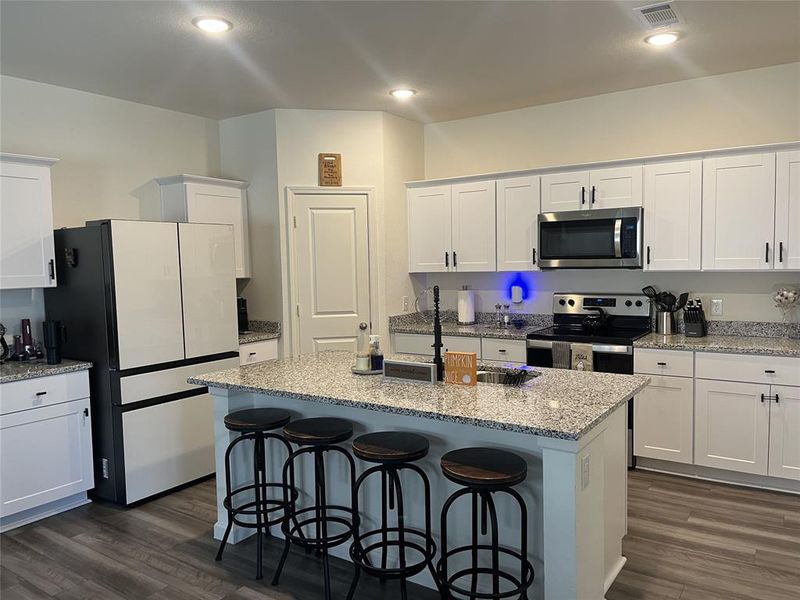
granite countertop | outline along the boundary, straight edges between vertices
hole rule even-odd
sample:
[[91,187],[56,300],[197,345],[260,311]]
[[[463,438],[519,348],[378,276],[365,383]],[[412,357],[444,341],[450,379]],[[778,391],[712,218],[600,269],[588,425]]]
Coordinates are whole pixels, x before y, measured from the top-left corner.
[[61,363],[54,365],[50,365],[46,363],[45,359],[39,359],[28,361],[9,361],[0,365],[0,384],[5,383],[62,374],[77,371],[86,370],[92,367],[92,362],[79,361],[67,359],[63,359]]
[[[537,326],[524,326],[518,329],[512,325],[508,328],[501,328],[493,324],[478,323],[473,325],[462,325],[452,322],[443,322],[442,327],[442,335],[448,335],[466,337],[485,337],[503,339],[516,339],[525,340],[528,333],[541,328]],[[433,335],[433,324],[425,322],[389,326],[391,333],[422,334]]]
[[780,337],[765,337],[722,335],[710,335],[700,338],[687,337],[681,333],[668,336],[652,333],[634,342],[634,348],[678,350],[740,354],[747,354],[790,357],[800,357],[800,339]]
[[[509,430],[548,437],[574,440],[579,438],[647,385],[650,377],[554,369],[535,369],[541,374],[519,387],[480,383],[473,387],[439,384],[410,383],[385,380],[380,376],[359,376],[351,373],[353,354],[346,352],[324,352],[317,354],[260,363],[190,378],[190,383],[232,390],[282,396],[307,401],[339,405],[462,423],[502,430]],[[396,355],[389,357],[407,360],[422,360],[418,357]]]
[[279,322],[250,320],[249,325],[250,329],[247,332],[239,333],[239,345],[274,339],[281,338],[281,325]]

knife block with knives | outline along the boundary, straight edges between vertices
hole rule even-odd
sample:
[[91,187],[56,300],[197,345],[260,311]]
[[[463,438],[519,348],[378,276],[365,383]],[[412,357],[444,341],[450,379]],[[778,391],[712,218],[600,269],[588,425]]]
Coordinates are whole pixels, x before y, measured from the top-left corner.
[[689,300],[684,309],[684,332],[686,337],[705,337],[707,334],[707,323],[701,299],[697,298],[693,300]]

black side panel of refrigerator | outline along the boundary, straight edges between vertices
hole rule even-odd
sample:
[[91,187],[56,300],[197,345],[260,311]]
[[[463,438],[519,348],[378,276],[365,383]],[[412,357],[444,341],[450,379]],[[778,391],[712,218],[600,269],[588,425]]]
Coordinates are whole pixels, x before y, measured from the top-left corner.
[[56,230],[54,234],[56,261],[59,276],[58,287],[45,289],[45,306],[48,319],[61,321],[66,328],[67,339],[62,353],[69,358],[91,361],[93,365],[89,372],[92,414],[95,489],[92,495],[117,502],[118,489],[124,483],[122,477],[117,482],[117,474],[123,475],[121,445],[114,442],[119,426],[119,417],[113,409],[109,358],[111,349],[115,344],[113,318],[113,309],[108,292],[110,283],[107,279],[110,257],[103,229],[99,226]]

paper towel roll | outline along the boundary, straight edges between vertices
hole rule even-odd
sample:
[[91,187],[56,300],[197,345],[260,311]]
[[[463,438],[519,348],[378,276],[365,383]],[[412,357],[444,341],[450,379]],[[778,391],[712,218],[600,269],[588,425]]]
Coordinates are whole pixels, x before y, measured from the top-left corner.
[[473,290],[458,290],[458,320],[459,324],[474,324],[475,320],[475,298]]

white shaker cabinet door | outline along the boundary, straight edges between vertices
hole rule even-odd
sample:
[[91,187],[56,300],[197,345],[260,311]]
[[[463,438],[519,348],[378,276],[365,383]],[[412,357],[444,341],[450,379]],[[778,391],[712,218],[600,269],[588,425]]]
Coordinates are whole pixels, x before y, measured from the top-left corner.
[[541,176],[541,212],[545,213],[574,210],[578,210],[591,207],[589,195],[590,181],[590,175],[588,171],[547,174]]
[[184,359],[184,336],[182,314],[181,279],[178,251],[178,227],[176,223],[112,220],[111,225],[111,241],[113,249],[113,264],[118,346],[118,369],[125,369],[180,360]]
[[701,269],[702,172],[702,160],[649,164],[644,167],[644,216],[645,238],[645,271],[695,271]]
[[445,272],[450,270],[451,262],[451,185],[407,189],[409,265],[409,272]]
[[53,227],[50,167],[44,166],[12,163],[1,161],[0,166],[0,289],[54,287],[56,283],[54,256]]
[[697,379],[695,383],[695,464],[711,467],[767,476],[768,466],[770,404],[769,399],[770,389],[769,385],[728,382]]
[[705,159],[703,163],[703,208],[702,265],[704,270],[768,270],[772,268],[775,251],[774,243],[775,223],[775,153],[763,153],[747,155],[727,156]]
[[694,419],[693,378],[662,376],[652,376],[650,384],[634,398],[634,455],[689,464],[693,463],[693,425]]
[[183,306],[183,323],[186,359],[238,350],[238,342],[233,228],[229,225],[210,225],[190,223],[178,223]]
[[452,186],[452,269],[459,272],[475,272],[496,271],[497,266],[496,253],[496,181],[485,181],[456,184]]
[[772,386],[770,402],[770,423],[769,460],[768,475],[773,476],[800,480],[800,387]]
[[642,182],[643,169],[641,164],[627,166],[598,169],[590,171],[590,183],[591,187],[589,200],[592,208],[606,209],[642,206],[643,187]]
[[8,414],[0,417],[0,455],[2,462],[0,473],[0,516],[4,517],[21,511],[39,506],[89,490],[94,486],[91,423],[89,408],[90,400],[86,398]]
[[248,217],[246,191],[241,189],[210,184],[187,183],[186,188],[187,217],[189,223],[229,224],[233,226],[234,234],[235,265],[237,278],[246,278],[251,276],[249,249]]
[[774,263],[775,269],[800,270],[800,151],[786,151],[776,153],[776,201],[775,232],[776,252]]
[[540,209],[540,177],[532,176],[497,180],[497,271],[517,271],[538,269],[537,264],[538,216]]

